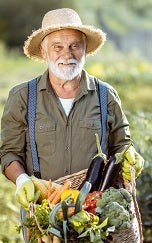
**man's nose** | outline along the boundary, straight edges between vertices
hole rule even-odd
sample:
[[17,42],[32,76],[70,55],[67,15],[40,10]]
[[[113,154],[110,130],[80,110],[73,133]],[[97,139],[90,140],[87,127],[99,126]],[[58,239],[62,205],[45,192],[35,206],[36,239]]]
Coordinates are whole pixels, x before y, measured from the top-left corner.
[[71,47],[68,47],[64,49],[63,52],[62,56],[66,59],[69,59],[73,57],[73,54],[70,48]]

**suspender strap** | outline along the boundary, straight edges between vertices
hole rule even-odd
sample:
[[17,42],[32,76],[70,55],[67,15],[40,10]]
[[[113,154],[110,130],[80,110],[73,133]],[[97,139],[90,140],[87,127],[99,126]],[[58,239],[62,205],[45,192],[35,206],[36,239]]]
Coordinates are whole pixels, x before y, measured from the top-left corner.
[[33,167],[33,173],[37,178],[41,178],[40,169],[40,165],[39,165],[37,149],[35,139],[35,121],[36,111],[37,93],[37,80],[35,79],[28,81],[28,127],[29,129],[30,145],[32,157]]
[[101,115],[102,132],[102,136],[101,143],[102,152],[106,154],[106,144],[107,140],[106,142],[107,134],[106,136],[107,132],[107,102],[108,98],[107,91],[107,84],[105,82],[99,81],[99,94]]

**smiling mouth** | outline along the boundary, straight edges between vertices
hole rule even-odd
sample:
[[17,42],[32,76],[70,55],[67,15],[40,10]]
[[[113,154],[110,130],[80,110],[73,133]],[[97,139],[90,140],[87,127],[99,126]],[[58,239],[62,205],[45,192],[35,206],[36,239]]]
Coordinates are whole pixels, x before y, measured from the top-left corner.
[[60,64],[63,65],[77,65],[74,63],[59,63],[60,66]]
[[75,63],[59,63],[58,65],[61,67],[72,67],[76,65]]

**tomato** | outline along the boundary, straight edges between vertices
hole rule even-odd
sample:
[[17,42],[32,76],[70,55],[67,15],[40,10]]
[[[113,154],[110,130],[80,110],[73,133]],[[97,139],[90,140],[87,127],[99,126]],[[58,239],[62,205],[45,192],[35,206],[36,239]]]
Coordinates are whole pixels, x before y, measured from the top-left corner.
[[101,197],[102,193],[101,191],[95,191],[93,192],[88,194],[85,201],[85,205],[87,209],[85,210],[91,213],[95,213],[94,209],[96,208],[96,203],[99,197]]

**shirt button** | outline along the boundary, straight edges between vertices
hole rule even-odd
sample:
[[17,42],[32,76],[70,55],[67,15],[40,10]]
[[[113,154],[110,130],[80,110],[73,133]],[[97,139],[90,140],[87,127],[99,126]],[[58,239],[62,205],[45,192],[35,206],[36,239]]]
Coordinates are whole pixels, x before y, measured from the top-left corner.
[[66,147],[67,152],[68,151],[70,150],[70,146],[68,144]]
[[68,174],[69,172],[69,170],[67,169],[65,169],[65,174]]

